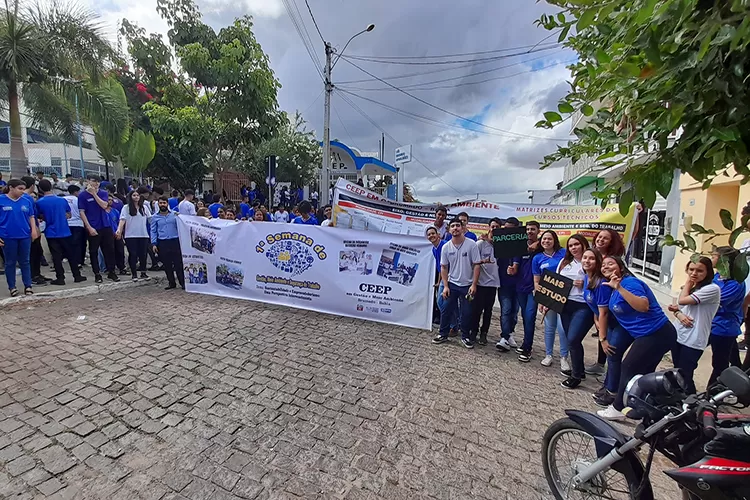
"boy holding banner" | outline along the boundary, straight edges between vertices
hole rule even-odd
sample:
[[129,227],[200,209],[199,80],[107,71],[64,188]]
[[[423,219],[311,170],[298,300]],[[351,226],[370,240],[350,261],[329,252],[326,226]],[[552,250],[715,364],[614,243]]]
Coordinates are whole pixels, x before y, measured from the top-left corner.
[[441,254],[441,279],[443,283],[442,297],[444,301],[441,317],[439,334],[433,340],[434,345],[449,342],[450,321],[459,303],[462,311],[460,319],[461,341],[464,347],[471,349],[474,345],[469,333],[469,325],[471,318],[471,302],[476,294],[480,271],[481,258],[476,242],[465,237],[464,230],[464,225],[460,219],[456,218],[449,223],[449,230],[452,237],[443,247]]

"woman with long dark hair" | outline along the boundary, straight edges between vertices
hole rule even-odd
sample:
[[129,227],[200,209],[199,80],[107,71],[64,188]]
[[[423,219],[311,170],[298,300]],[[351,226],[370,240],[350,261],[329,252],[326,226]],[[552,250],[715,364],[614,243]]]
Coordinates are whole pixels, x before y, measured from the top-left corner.
[[573,286],[560,316],[566,336],[570,358],[571,371],[567,378],[561,383],[562,387],[569,389],[576,389],[585,377],[584,368],[584,351],[582,342],[588,332],[594,324],[593,314],[586,304],[583,294],[583,289],[585,273],[582,267],[582,258],[584,253],[589,247],[588,241],[583,235],[576,234],[569,237],[567,242],[565,255],[558,266],[557,272],[573,281]]
[[[119,239],[124,238],[125,244],[128,250],[128,262],[133,281],[149,278],[146,272],[146,257],[150,239],[149,238],[148,221],[152,215],[145,199],[137,189],[127,194],[127,206],[121,211],[120,218],[115,238]],[[140,278],[136,272],[140,270]]]
[[[561,372],[566,373],[570,370],[568,359],[568,352],[567,339],[562,328],[562,322],[559,315],[540,304],[539,312],[544,317],[545,358],[540,362],[544,366],[551,366],[553,359],[553,355],[556,332],[559,332],[560,344],[560,356]],[[535,289],[541,278],[542,273],[546,270],[554,272],[565,254],[565,249],[561,248],[557,234],[552,230],[546,230],[541,234],[540,241],[542,252],[535,255],[532,260],[532,273],[534,281]]]
[[622,362],[618,391],[612,404],[605,409],[597,412],[600,417],[610,420],[621,420],[626,417],[621,413],[624,407],[623,396],[627,383],[635,375],[651,373],[655,370],[665,354],[674,347],[677,335],[674,327],[665,314],[650,288],[642,281],[634,277],[627,268],[621,257],[609,256],[603,259],[602,274],[608,278],[606,285],[613,289],[609,302],[609,312],[634,339],[627,354]]
[[[720,305],[712,323],[711,332],[709,342],[712,348],[712,362],[713,370],[708,382],[708,386],[712,385],[724,369],[728,368],[730,364],[741,367],[737,339],[741,333],[740,326],[743,319],[743,304],[746,290],[744,282],[739,282],[735,280],[732,274],[735,259],[742,256],[737,249],[728,246],[724,246],[716,249],[711,258],[714,269],[724,268],[731,271],[724,277],[719,271],[715,274],[713,282],[718,285],[721,291]],[[726,265],[719,266],[720,261],[724,261]]]
[[[623,257],[625,253],[625,248],[619,233],[609,228],[606,228],[599,231],[593,240],[593,247],[597,249],[601,254],[603,258],[609,256]],[[605,373],[605,364],[607,359],[607,355],[603,350],[601,344],[599,344],[597,362],[593,364],[586,366],[585,373],[592,375],[601,375]],[[603,386],[596,394],[603,392],[604,388]],[[598,331],[592,335],[598,336]]]
[[696,394],[696,389],[693,374],[698,365],[699,360],[708,344],[711,331],[712,321],[720,305],[721,293],[719,285],[713,283],[714,269],[710,258],[700,257],[697,261],[688,263],[686,267],[686,281],[682,288],[676,305],[670,305],[669,310],[675,315],[675,325],[677,332],[677,342],[672,351],[672,359],[675,368],[680,368],[688,385],[688,394]]

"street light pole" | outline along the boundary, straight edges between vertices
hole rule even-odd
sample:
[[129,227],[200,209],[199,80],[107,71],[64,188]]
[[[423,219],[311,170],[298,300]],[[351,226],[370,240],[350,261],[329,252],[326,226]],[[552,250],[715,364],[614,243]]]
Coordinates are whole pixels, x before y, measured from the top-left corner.
[[330,146],[330,122],[331,100],[331,95],[333,88],[331,80],[332,62],[332,56],[333,50],[330,43],[325,42],[325,46],[326,62],[324,76],[325,93],[324,116],[324,135],[323,168],[320,193],[322,196],[324,206],[332,202],[329,195],[331,151]]
[[361,34],[372,31],[376,26],[370,23],[365,29],[357,33],[350,38],[339,53],[335,61],[332,60],[334,50],[330,43],[324,41],[325,47],[326,62],[324,70],[324,82],[325,100],[324,109],[323,166],[321,174],[321,181],[322,185],[320,194],[323,200],[323,204],[331,204],[333,201],[329,195],[329,187],[332,179],[331,168],[330,125],[331,94],[334,87],[331,76],[332,70],[352,40]]

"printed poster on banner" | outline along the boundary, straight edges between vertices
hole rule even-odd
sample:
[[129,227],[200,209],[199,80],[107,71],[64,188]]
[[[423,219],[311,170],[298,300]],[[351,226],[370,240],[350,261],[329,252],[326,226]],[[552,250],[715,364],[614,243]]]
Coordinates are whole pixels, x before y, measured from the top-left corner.
[[[605,209],[595,206],[514,204],[470,200],[442,205],[449,211],[448,220],[462,211],[469,215],[469,229],[477,233],[486,232],[490,220],[495,217],[503,219],[515,217],[522,223],[532,220],[539,222],[542,230],[551,229],[557,233],[563,245],[572,234],[579,233],[592,240],[599,230],[609,228],[619,233],[627,247],[631,241],[637,213],[634,206],[625,217],[621,216],[617,206],[611,204]],[[404,203],[394,201],[340,178],[335,186],[333,218],[335,227],[420,236],[424,236],[427,228],[434,223],[436,204]]]
[[182,251],[187,291],[257,301],[356,318],[429,330],[432,316],[432,288],[435,272],[435,264],[431,244],[424,239],[387,233],[367,233],[325,227],[266,222],[229,221],[191,216],[180,216],[177,221]]

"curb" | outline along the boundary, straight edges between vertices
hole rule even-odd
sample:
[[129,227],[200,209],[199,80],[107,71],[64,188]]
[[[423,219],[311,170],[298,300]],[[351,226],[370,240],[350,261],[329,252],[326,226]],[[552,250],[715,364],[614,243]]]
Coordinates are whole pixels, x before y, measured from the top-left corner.
[[90,295],[149,285],[157,285],[167,280],[165,277],[151,277],[148,280],[133,282],[129,280],[115,283],[107,283],[90,285],[77,288],[38,292],[30,296],[25,296],[11,297],[0,300],[0,308],[20,303],[73,298]]

